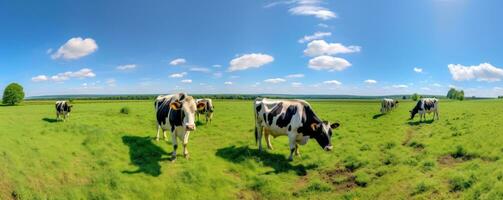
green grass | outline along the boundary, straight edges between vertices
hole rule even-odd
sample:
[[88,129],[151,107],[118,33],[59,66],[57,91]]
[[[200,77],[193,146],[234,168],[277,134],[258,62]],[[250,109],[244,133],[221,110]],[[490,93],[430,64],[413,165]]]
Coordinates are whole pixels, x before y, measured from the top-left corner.
[[[420,123],[407,120],[413,102],[401,102],[398,109],[385,115],[379,115],[379,103],[370,101],[315,101],[311,103],[320,117],[332,121],[336,120],[342,124],[332,138],[335,150],[325,153],[314,140],[301,147],[301,157],[295,157],[293,162],[286,161],[289,153],[286,136],[271,140],[275,149],[258,153],[253,134],[254,126],[251,101],[214,100],[216,109],[213,123],[208,125],[201,123],[191,135],[189,143],[190,160],[184,159],[179,149],[179,159],[175,162],[168,161],[172,150],[171,142],[153,140],[156,133],[153,103],[149,101],[77,101],[67,122],[56,122],[53,102],[27,102],[21,106],[0,106],[0,199],[20,198],[25,199],[300,199],[450,199],[458,198],[471,199],[498,199],[503,193],[503,132],[503,101],[491,100],[465,101],[441,101],[440,106],[440,121]],[[128,115],[118,112],[124,107],[128,108]]]

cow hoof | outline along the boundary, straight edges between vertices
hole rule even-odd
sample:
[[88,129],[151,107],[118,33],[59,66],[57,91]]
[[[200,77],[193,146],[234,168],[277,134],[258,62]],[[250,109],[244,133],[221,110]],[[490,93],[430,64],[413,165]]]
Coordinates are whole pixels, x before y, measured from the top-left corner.
[[291,157],[287,160],[290,162],[294,161],[293,160],[293,157]]
[[189,159],[189,154],[184,154],[184,157],[187,159]]

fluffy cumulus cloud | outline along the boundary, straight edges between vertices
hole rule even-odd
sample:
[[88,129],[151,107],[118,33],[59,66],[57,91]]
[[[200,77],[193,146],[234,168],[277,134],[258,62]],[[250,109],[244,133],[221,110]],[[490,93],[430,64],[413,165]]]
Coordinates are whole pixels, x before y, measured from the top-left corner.
[[400,84],[396,85],[392,85],[393,88],[408,88],[408,86],[404,84]]
[[303,78],[304,76],[304,74],[290,74],[285,77],[287,78]]
[[309,60],[309,68],[316,70],[340,71],[341,71],[351,66],[351,62],[350,64],[346,59],[330,56],[319,56]]
[[376,80],[368,79],[369,80],[365,80],[364,83],[369,84],[375,84],[378,82]]
[[295,0],[294,2],[293,0],[294,6],[289,9],[289,12],[294,15],[309,16],[313,16],[320,19],[325,20],[336,18],[336,14],[332,11],[322,6],[323,0]]
[[94,52],[98,49],[98,46],[94,39],[90,38],[86,38],[84,39],[80,37],[76,37],[69,40],[63,45],[53,54],[51,56],[52,59],[59,59],[61,58],[69,60],[73,59],[77,59],[88,55]]
[[233,85],[233,82],[227,81],[223,83],[226,85]]
[[184,83],[192,83],[192,80],[190,79],[185,79],[180,82]]
[[322,82],[325,84],[336,85],[341,85],[342,83],[336,80],[330,80]]
[[246,54],[231,60],[230,63],[229,71],[233,71],[244,70],[251,68],[258,68],[266,64],[270,63],[274,61],[273,57],[269,55],[260,53],[253,53],[251,54]]
[[78,79],[91,78],[96,76],[96,75],[91,69],[87,68],[86,68],[81,69],[81,70],[73,72],[70,71],[62,73],[59,73],[55,75],[49,77],[45,75],[39,75],[35,77],[32,78],[32,81],[37,82],[50,80],[59,82],[68,80],[72,78],[80,78]]
[[333,34],[330,32],[317,32],[311,35],[307,35],[297,41],[300,43],[303,43],[308,42],[313,40],[317,40],[325,37],[331,36]]
[[187,73],[185,72],[181,72],[183,73],[175,73],[170,75],[169,77],[172,78],[181,78],[187,75]]
[[287,80],[280,78],[272,78],[270,79],[263,80],[265,81],[263,82],[270,83],[274,84],[284,82]]
[[466,66],[458,64],[449,64],[448,67],[453,79],[457,81],[473,80],[490,82],[499,81],[503,78],[503,69],[494,66],[488,63],[483,63],[478,65],[472,66]]
[[422,73],[423,71],[423,69],[422,68],[414,67],[413,70],[417,73]]
[[339,54],[360,52],[362,47],[358,46],[345,46],[340,43],[327,43],[326,41],[322,40],[314,40],[309,43],[304,51],[304,54],[308,56],[332,55]]
[[186,63],[186,60],[183,58],[177,58],[171,61],[170,62],[169,64],[173,66],[182,65]]
[[119,70],[123,71],[135,69],[137,66],[136,64],[127,64],[125,65],[120,65],[115,68],[118,70]]

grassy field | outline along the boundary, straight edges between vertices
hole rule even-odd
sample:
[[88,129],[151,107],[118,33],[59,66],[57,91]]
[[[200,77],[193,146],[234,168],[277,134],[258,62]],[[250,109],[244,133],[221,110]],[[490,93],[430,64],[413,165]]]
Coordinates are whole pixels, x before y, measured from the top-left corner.
[[[398,109],[386,115],[378,115],[379,103],[366,101],[311,101],[312,106],[320,117],[332,121],[337,120],[342,124],[332,138],[335,150],[325,153],[314,140],[301,147],[302,158],[296,157],[292,163],[287,161],[288,152],[287,137],[273,139],[274,150],[258,153],[253,134],[254,125],[251,101],[216,100],[213,124],[206,125],[199,122],[196,131],[192,133],[189,143],[190,159],[186,161],[180,153],[177,162],[170,162],[171,141],[153,141],[156,132],[153,103],[149,101],[76,102],[69,121],[56,123],[53,102],[29,102],[22,106],[0,106],[0,199],[235,199],[484,199],[500,199],[503,195],[503,142],[503,101],[492,100],[440,102],[440,121],[420,123],[407,120],[414,102],[402,102]],[[127,105],[131,112],[122,115],[118,110]]]

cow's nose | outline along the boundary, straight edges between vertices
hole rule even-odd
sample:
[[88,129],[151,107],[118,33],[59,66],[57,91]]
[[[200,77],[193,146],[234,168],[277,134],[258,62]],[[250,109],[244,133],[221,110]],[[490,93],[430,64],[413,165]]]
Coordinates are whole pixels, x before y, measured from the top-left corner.
[[333,148],[334,147],[330,145],[328,146],[327,146],[323,149],[326,151],[331,151]]
[[190,131],[191,131],[195,130],[195,125],[186,125],[186,129]]

